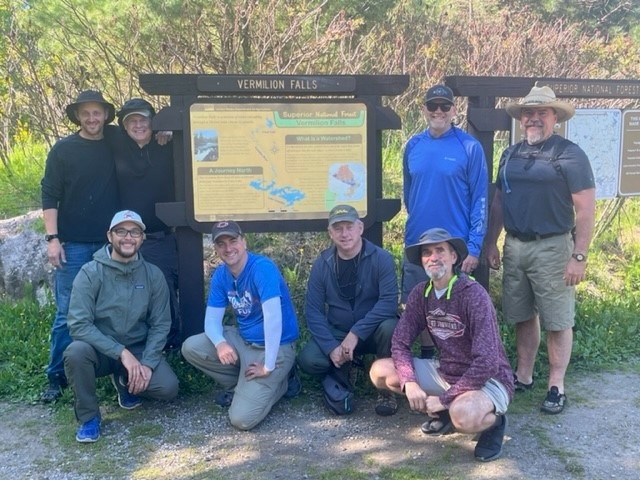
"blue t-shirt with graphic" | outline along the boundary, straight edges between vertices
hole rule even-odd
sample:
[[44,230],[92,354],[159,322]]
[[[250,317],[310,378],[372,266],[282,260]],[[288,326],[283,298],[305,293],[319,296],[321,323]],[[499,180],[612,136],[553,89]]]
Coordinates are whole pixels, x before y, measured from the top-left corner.
[[286,344],[295,341],[299,335],[296,315],[287,285],[276,265],[267,257],[248,252],[248,260],[243,270],[237,279],[233,277],[227,266],[223,264],[215,270],[211,280],[210,289],[207,306],[224,308],[230,304],[234,312],[240,334],[245,341],[261,345],[265,345],[264,322],[262,307],[262,303],[272,298],[280,297],[282,313],[282,334],[280,344]]

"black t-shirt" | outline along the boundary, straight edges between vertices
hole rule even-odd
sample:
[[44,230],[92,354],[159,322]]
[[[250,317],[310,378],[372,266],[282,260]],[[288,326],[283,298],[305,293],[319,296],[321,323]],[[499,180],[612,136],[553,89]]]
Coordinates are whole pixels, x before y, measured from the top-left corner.
[[[584,151],[576,144],[566,141],[557,135],[553,135],[540,145],[529,145],[525,140],[507,149],[503,154],[496,180],[496,186],[502,190],[504,225],[506,231],[529,235],[559,234],[568,232],[575,226],[575,218],[572,194],[595,187],[594,176],[588,159]],[[550,160],[554,156],[558,156],[555,164]],[[561,143],[566,143],[563,149]]]

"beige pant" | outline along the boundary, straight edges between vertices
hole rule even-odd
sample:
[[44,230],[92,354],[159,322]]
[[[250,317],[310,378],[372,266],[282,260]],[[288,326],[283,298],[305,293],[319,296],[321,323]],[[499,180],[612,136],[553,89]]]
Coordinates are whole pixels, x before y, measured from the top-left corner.
[[250,430],[261,422],[267,415],[273,406],[286,392],[288,383],[288,374],[295,361],[295,343],[280,345],[277,357],[275,370],[266,377],[250,380],[246,380],[244,373],[248,366],[255,362],[264,364],[265,354],[264,347],[247,343],[243,340],[236,327],[224,326],[224,338],[237,351],[239,362],[233,365],[223,365],[218,358],[216,348],[204,333],[190,337],[183,343],[182,354],[187,361],[220,384],[224,390],[234,390],[234,397],[229,410],[229,417],[232,425],[241,430]]

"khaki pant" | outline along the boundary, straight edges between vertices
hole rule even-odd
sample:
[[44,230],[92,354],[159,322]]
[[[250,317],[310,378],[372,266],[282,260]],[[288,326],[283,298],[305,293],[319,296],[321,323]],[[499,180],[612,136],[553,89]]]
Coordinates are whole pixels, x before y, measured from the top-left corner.
[[[106,376],[113,373],[120,374],[126,371],[120,362],[100,353],[88,343],[81,341],[73,341],[64,352],[64,364],[66,376],[75,396],[75,402],[74,406],[76,417],[82,424],[99,414],[99,406],[96,391],[96,378]],[[163,358],[154,370],[148,388],[139,396],[166,401],[174,399],[178,393],[178,379],[166,361]],[[145,346],[141,346],[137,348],[131,347],[127,349],[140,360]]]
[[183,343],[182,350],[183,357],[191,364],[215,380],[224,389],[229,391],[234,390],[234,397],[229,410],[229,417],[232,425],[241,430],[250,430],[261,422],[267,415],[273,406],[286,392],[288,383],[288,374],[295,362],[295,343],[280,345],[277,357],[275,370],[266,377],[250,380],[246,380],[244,373],[250,364],[255,362],[264,364],[265,354],[264,346],[249,344],[244,341],[235,327],[224,326],[224,338],[236,351],[240,361],[233,365],[223,365],[218,358],[216,348],[204,333],[190,337]]

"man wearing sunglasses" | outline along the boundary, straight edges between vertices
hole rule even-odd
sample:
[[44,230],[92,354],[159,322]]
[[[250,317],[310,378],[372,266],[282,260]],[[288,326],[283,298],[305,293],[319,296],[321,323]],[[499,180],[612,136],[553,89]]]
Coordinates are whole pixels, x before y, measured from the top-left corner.
[[168,286],[160,269],[142,258],[138,252],[144,240],[145,225],[139,215],[132,211],[120,211],[113,216],[107,236],[109,243],[94,254],[94,260],[84,265],[74,280],[68,315],[68,327],[73,340],[63,354],[65,372],[75,396],[75,415],[80,424],[75,439],[82,443],[96,442],[100,438],[101,417],[96,392],[96,378],[110,375],[117,392],[119,406],[130,411],[142,404],[141,396],[162,400],[173,400],[178,394],[178,379],[161,354],[171,326]]
[[[453,124],[456,111],[452,89],[442,85],[435,85],[427,91],[422,111],[428,125],[426,130],[412,137],[406,145],[403,158],[403,195],[407,216],[405,232],[405,247],[417,243],[422,232],[437,227],[444,228],[454,236],[465,240],[469,254],[461,264],[461,271],[468,274],[477,267],[487,226],[487,211],[488,177],[486,161],[483,150],[479,142]],[[401,301],[403,305],[414,286],[427,279],[423,269],[405,259],[403,263]],[[423,340],[423,357],[432,356],[433,349],[430,339],[425,334]]]

